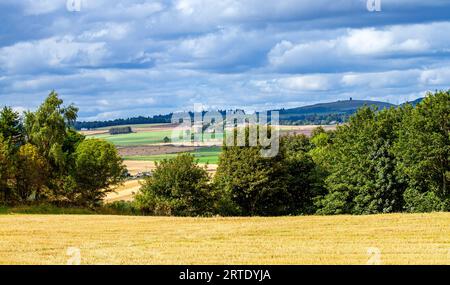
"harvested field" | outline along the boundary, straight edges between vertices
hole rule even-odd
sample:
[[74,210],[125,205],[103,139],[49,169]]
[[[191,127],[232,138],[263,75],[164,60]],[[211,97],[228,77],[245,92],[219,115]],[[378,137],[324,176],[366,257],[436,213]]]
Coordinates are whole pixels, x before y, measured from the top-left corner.
[[379,261],[383,264],[450,264],[450,213],[433,213],[431,214],[392,214],[361,216],[323,216],[277,217],[203,218],[151,217],[121,216],[73,215],[0,215],[0,264],[66,264],[71,256],[67,255],[68,247],[74,247],[80,250],[81,264],[352,264],[365,265],[374,257],[369,253],[375,249],[379,252]]

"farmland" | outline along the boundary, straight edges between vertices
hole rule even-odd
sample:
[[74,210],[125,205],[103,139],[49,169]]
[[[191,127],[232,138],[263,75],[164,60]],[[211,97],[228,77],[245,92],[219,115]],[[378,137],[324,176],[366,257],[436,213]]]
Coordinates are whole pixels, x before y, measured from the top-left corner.
[[[203,163],[216,164],[218,163],[218,157],[221,152],[221,147],[203,147],[197,150],[189,152],[197,159],[199,163]],[[163,159],[176,157],[177,153],[168,153],[170,154],[151,155],[129,156],[123,156],[124,160],[151,161],[159,161]]]
[[319,216],[285,217],[199,218],[147,217],[80,215],[0,215],[0,264],[66,264],[68,259],[67,247],[75,247],[80,249],[82,264],[365,264],[369,261],[368,249],[375,247],[381,251],[380,260],[382,264],[450,264],[450,213],[435,213],[431,214],[390,214],[363,216]]
[[117,146],[127,146],[146,145],[155,144],[164,142],[164,137],[171,138],[172,130],[164,130],[160,131],[156,130],[154,131],[138,132],[127,134],[114,135],[106,134],[98,134],[91,137],[97,138],[104,139],[112,143]]
[[[124,160],[141,161],[159,161],[166,158],[174,158],[178,152],[189,152],[197,158],[199,163],[217,164],[221,151],[219,146],[223,138],[223,134],[218,134],[213,140],[193,144],[185,137],[176,142],[165,142],[164,139],[167,138],[171,139],[175,125],[171,124],[143,124],[141,125],[129,125],[133,128],[133,133],[127,134],[111,135],[107,132],[110,127],[101,128],[82,132],[89,138],[95,138],[104,139],[112,143],[119,148],[119,152],[123,153],[122,156]],[[280,132],[283,134],[303,134],[310,135],[312,130],[318,126],[280,126]],[[153,150],[147,152],[143,151],[137,154],[130,153],[130,150],[137,147],[148,147],[152,147],[159,146],[164,147],[164,150],[160,150],[156,152]],[[323,126],[327,129],[332,129],[336,126]],[[205,134],[205,140],[210,139],[209,135]],[[191,145],[191,149],[187,149],[183,150],[182,147],[187,148]],[[200,147],[192,148],[195,145]],[[181,131],[177,132],[181,135]]]

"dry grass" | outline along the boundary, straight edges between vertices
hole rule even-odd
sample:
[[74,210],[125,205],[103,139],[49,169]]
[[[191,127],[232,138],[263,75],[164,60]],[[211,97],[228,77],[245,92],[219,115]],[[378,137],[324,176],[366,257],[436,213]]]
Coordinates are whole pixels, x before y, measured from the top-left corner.
[[69,258],[66,254],[68,247],[78,247],[81,251],[82,264],[366,264],[369,257],[366,250],[370,247],[377,247],[382,251],[381,260],[383,264],[450,264],[450,213],[436,213],[434,214],[399,214],[364,216],[327,216],[260,218],[175,218],[151,217],[35,215],[0,215],[0,264],[65,264]]
[[134,196],[139,190],[141,186],[140,182],[143,180],[130,180],[128,181],[127,181],[116,189],[115,192],[109,193],[104,199],[106,203],[123,200],[124,201],[129,201],[133,200]]
[[[126,160],[125,159],[124,164],[127,168],[130,174],[134,175],[140,172],[148,172],[153,170],[157,167],[156,166],[154,161],[146,161],[130,160]],[[208,173],[212,174],[216,172],[217,168],[217,164],[205,164],[199,163],[199,165],[203,167],[206,166],[207,168]]]

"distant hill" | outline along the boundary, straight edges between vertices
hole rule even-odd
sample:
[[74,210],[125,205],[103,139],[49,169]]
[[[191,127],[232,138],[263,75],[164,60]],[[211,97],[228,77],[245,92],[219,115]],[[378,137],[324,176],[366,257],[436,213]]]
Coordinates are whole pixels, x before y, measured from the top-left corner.
[[408,104],[408,103],[412,105],[412,106],[416,106],[418,104],[423,101],[424,98],[422,97],[423,98],[419,98],[415,100],[410,102],[406,102],[400,105]]
[[387,108],[397,106],[392,104],[384,102],[377,101],[363,100],[344,100],[340,101],[326,103],[322,103],[306,106],[289,109],[285,109],[279,110],[281,115],[296,115],[319,114],[344,113],[344,114],[356,112],[358,108],[365,106],[375,106],[379,109]]
[[283,124],[305,125],[310,124],[333,124],[346,122],[350,116],[358,110],[358,108],[365,106],[376,106],[379,110],[386,108],[395,107],[395,105],[385,102],[365,100],[342,100],[337,102],[322,103],[289,109],[284,109],[278,110],[280,113],[280,122]]

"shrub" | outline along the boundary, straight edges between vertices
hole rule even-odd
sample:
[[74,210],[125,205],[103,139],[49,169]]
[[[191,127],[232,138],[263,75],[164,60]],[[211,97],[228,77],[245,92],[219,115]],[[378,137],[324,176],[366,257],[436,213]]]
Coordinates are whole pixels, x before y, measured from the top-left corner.
[[136,201],[137,207],[145,213],[156,215],[169,215],[184,216],[211,215],[213,211],[214,197],[211,186],[209,184],[209,178],[206,169],[199,166],[192,155],[186,153],[177,155],[174,159],[166,159],[157,164],[151,176],[145,178],[145,180],[140,190],[136,196]]
[[113,201],[115,202],[105,204],[100,210],[102,214],[128,215],[138,215],[140,212],[136,205],[133,201]]
[[443,201],[433,192],[429,191],[421,194],[418,190],[414,189],[408,189],[404,192],[405,208],[406,212],[420,213],[427,212],[440,211],[445,210],[445,205]]

